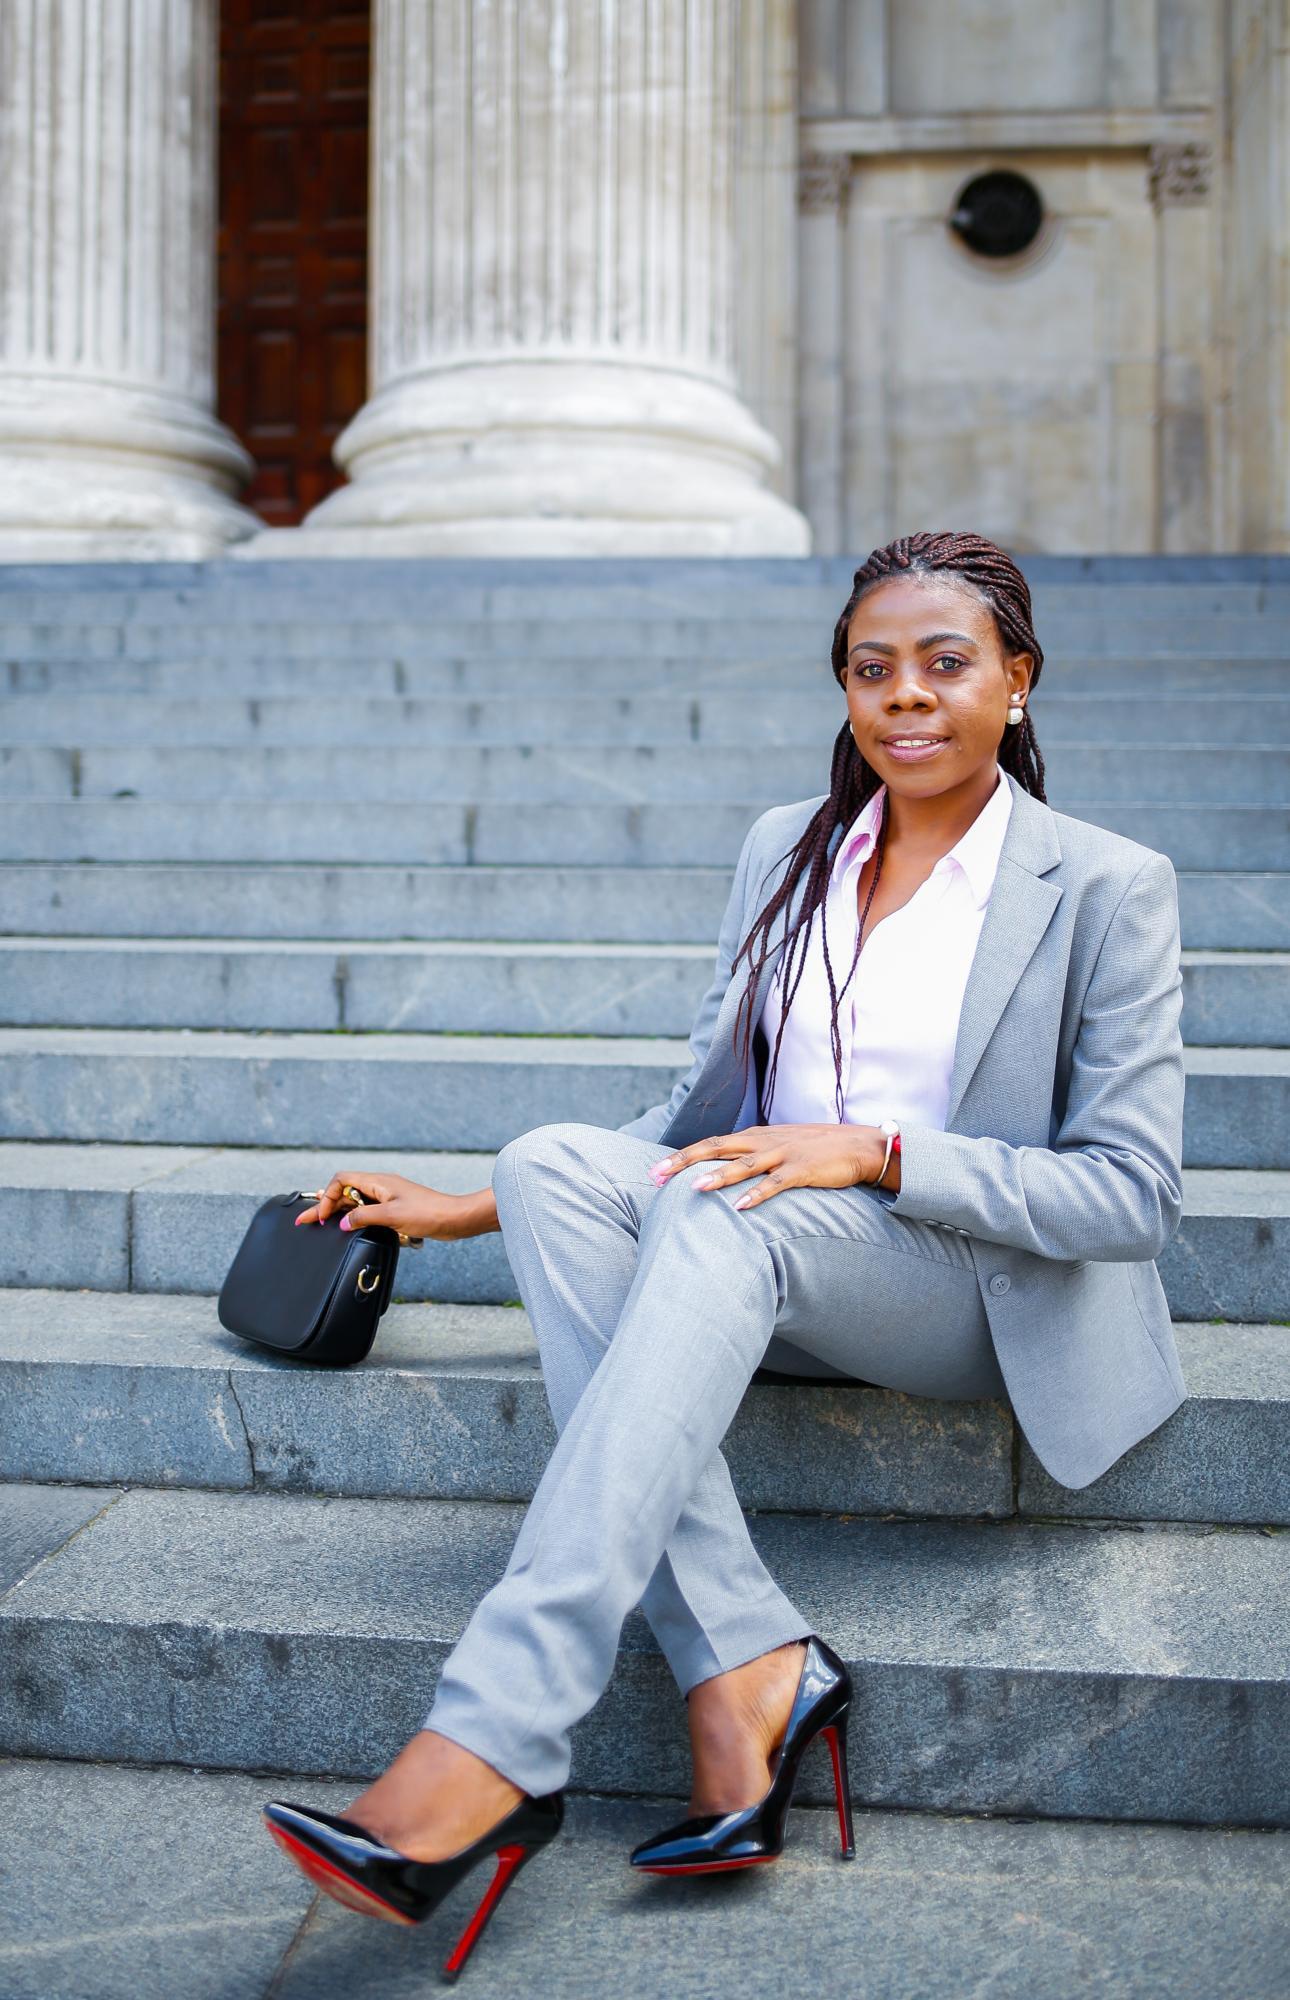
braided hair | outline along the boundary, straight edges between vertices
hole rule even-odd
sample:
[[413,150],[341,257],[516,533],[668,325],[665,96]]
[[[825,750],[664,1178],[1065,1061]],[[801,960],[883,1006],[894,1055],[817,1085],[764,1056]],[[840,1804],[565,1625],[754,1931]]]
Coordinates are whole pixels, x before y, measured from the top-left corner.
[[[776,920],[805,876],[803,902],[786,935],[780,979],[784,1000],[765,1085],[764,1102],[772,1098],[786,1017],[804,971],[813,917],[825,902],[831,869],[831,842],[838,827],[846,834],[882,781],[858,750],[846,721],[834,742],[828,795],[788,854],[785,878],[758,915],[733,964],[746,957],[750,971],[735,1025],[746,1073],[752,1044],[754,1000],[760,975],[770,955],[770,936]],[[1019,568],[1000,547],[978,534],[947,532],[916,532],[874,550],[854,575],[852,590],[835,624],[831,650],[831,667],[840,687],[845,685],[848,627],[858,604],[877,585],[905,574],[949,573],[971,586],[987,603],[1006,651],[1032,654],[1031,689],[1038,680],[1044,657],[1034,632],[1029,588]],[[1021,723],[1006,725],[998,752],[998,763],[1032,796],[1045,801],[1044,766],[1028,704]],[[822,928],[823,954],[831,1001],[830,1023],[838,1120],[843,1123],[842,1050],[838,1018],[840,998],[828,949],[827,928]],[[874,875],[859,925],[851,968],[841,990],[844,995],[857,966],[867,912],[880,876],[887,832],[887,799],[884,795]]]

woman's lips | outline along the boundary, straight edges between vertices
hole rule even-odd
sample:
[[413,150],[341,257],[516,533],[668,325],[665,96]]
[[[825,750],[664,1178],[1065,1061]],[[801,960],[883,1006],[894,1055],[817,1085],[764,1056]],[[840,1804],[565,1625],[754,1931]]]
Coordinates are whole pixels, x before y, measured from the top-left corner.
[[891,739],[883,740],[881,747],[886,755],[896,761],[911,763],[925,761],[935,756],[945,745],[948,739],[944,737],[937,737],[915,744],[907,744]]

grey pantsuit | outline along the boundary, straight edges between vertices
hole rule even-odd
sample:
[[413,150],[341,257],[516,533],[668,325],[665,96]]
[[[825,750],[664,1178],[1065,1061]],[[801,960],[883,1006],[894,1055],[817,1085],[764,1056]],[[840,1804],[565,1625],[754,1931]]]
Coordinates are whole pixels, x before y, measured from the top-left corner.
[[[686,1169],[658,1190],[647,1172],[669,1149],[621,1132],[568,1124],[539,1128],[502,1149],[493,1180],[507,1251],[532,1320],[559,1439],[523,1525],[504,1579],[483,1601],[446,1665],[427,1725],[472,1749],[531,1793],[557,1789],[568,1773],[568,1730],[608,1682],[623,1620],[639,1600],[683,1690],[811,1629],[772,1580],[754,1551],[719,1445],[760,1362],[809,1371],[812,1356],[835,1371],[928,1396],[1004,1396],[970,1255],[960,1238],[893,1217],[867,1189],[792,1189],[742,1213],[731,1206],[738,1190],[695,1191],[702,1169]],[[791,1345],[766,1354],[772,1332]]]
[[446,1664],[426,1724],[472,1749],[531,1793],[558,1788],[568,1772],[569,1731],[607,1685],[624,1617],[640,1601],[683,1689],[808,1630],[754,1554],[718,1447],[760,1362],[791,1366],[772,1338],[844,1374],[931,1396],[1009,1396],[1036,1455],[1065,1484],[1084,1485],[1180,1404],[1185,1393],[1154,1258],[1179,1220],[1182,1080],[1177,913],[1170,863],[1133,843],[1055,814],[1014,785],[1014,808],[963,1004],[946,1129],[904,1128],[901,1191],[790,1189],[745,1212],[733,1209],[734,1191],[696,1192],[692,1168],[656,1190],[646,1170],[681,1145],[753,1122],[757,1090],[734,1060],[735,950],[776,881],[776,865],[818,801],[763,814],[745,842],[719,941],[716,973],[692,1034],[693,1067],[669,1100],[618,1133],[585,1126],[544,1126],[502,1149],[493,1179],[506,1246],[534,1326],[559,1437],[502,1579],[484,1598]]

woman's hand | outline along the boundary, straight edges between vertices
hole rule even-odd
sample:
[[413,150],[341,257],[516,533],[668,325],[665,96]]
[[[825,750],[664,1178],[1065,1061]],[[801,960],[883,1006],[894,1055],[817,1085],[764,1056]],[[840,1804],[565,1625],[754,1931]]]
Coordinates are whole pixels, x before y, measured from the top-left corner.
[[457,1240],[499,1228],[491,1187],[466,1195],[451,1195],[391,1173],[348,1170],[333,1175],[316,1204],[299,1215],[296,1225],[324,1221],[337,1212],[342,1212],[341,1228],[348,1227],[345,1214],[357,1205],[345,1197],[344,1188],[351,1187],[367,1198],[362,1205],[362,1223],[387,1226],[414,1239],[430,1237],[442,1240]]
[[[706,1160],[726,1162],[692,1184],[698,1190],[709,1191],[764,1174],[765,1178],[760,1187],[739,1197],[733,1205],[742,1209],[764,1202],[785,1189],[797,1186],[840,1187],[877,1182],[886,1149],[886,1139],[876,1126],[807,1124],[755,1127],[694,1143],[649,1171],[660,1187],[678,1170]],[[881,1185],[894,1193],[900,1186],[900,1155],[893,1153]]]

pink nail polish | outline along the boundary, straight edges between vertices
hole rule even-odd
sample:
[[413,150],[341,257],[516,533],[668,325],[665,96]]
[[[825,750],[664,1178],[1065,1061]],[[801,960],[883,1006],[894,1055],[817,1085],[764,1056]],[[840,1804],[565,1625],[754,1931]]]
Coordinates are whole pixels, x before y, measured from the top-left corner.
[[751,1205],[752,1196],[743,1196],[736,1200],[733,1206],[737,1209],[743,1209]]
[[714,1177],[710,1176],[706,1176],[691,1184],[698,1190],[707,1190],[715,1186]]
[[340,1218],[339,1227],[343,1230],[348,1231],[351,1227],[351,1221],[350,1217],[347,1213]]
[[300,1224],[304,1222],[305,1218],[303,1214],[295,1218],[295,1226],[300,1226]]

